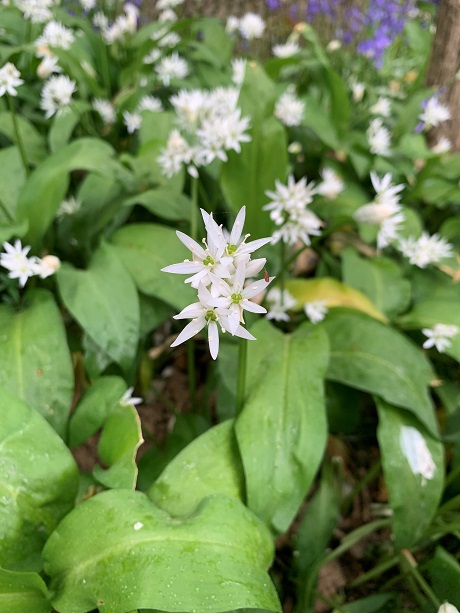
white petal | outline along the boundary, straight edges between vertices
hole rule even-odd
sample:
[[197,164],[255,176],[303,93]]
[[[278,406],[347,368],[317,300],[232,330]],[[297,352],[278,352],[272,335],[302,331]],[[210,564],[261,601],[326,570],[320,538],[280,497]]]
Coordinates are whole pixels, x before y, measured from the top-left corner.
[[177,338],[171,345],[172,348],[186,341],[191,338],[195,335],[201,330],[205,327],[206,323],[204,316],[203,316],[189,323],[182,331]]
[[245,220],[246,207],[244,205],[240,210],[236,218],[231,231],[229,242],[229,244],[233,245],[237,245],[242,233],[243,228]]
[[263,246],[271,242],[273,237],[258,239],[242,245],[238,249],[238,254],[251,253]]
[[192,319],[197,318],[204,315],[205,310],[202,304],[199,301],[198,303],[194,303],[186,307],[178,314],[174,316],[174,319]]
[[265,308],[249,300],[245,300],[241,302],[241,304],[242,308],[250,312],[259,313],[266,313],[267,311]]
[[251,298],[257,295],[265,289],[269,284],[274,277],[271,277],[268,283],[262,279],[257,281],[253,283],[243,290],[242,294],[244,298]]
[[207,257],[207,255],[203,248],[193,239],[187,235],[179,231],[175,231],[179,239],[188,249],[199,258],[203,260]]
[[162,272],[166,272],[176,274],[185,274],[196,273],[198,264],[194,262],[184,262],[167,266],[161,269]]
[[215,360],[217,357],[219,349],[219,338],[218,327],[216,322],[211,321],[208,326],[208,338],[209,346],[211,357]]
[[246,277],[248,278],[253,277],[259,273],[264,267],[266,263],[266,258],[257,258],[259,259],[251,260],[246,266]]
[[242,326],[240,324],[233,335],[235,336],[249,340],[255,340],[257,339]]

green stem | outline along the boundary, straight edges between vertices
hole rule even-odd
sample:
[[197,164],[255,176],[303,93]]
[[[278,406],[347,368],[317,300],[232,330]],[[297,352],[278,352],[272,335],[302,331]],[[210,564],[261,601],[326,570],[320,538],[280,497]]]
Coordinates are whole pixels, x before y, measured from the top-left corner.
[[193,240],[197,241],[198,223],[198,189],[199,181],[198,177],[192,177],[191,182],[191,197],[192,201],[191,222],[191,236]]
[[239,338],[238,372],[237,387],[236,410],[236,416],[240,415],[242,411],[244,405],[245,391],[246,377],[247,357],[247,340],[243,338]]
[[195,359],[195,343],[193,338],[186,342],[187,348],[187,358],[188,380],[189,394],[191,406],[193,411],[196,412],[197,406],[196,392]]
[[415,560],[411,560],[402,552],[400,555],[400,564],[402,569],[407,571],[413,577],[420,588],[421,588],[437,611],[441,605],[441,603],[433,591],[419,571]]
[[281,267],[279,277],[280,301],[281,306],[285,305],[284,304],[284,297],[285,281],[286,265],[287,267],[286,260],[286,247],[283,239],[280,242],[280,251]]
[[15,111],[13,102],[11,96],[7,94],[8,105],[10,109],[12,120],[14,132],[16,137],[16,141],[22,160],[26,175],[30,175],[30,172],[24,147],[22,139],[19,130]]

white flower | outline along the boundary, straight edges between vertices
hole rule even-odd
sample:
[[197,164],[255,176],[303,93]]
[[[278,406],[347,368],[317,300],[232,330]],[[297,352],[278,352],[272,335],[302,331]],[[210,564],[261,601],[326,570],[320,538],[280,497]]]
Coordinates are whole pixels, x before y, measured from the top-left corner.
[[108,26],[109,22],[108,18],[102,11],[98,11],[94,16],[92,21],[94,26],[98,28],[102,31],[106,30]]
[[162,112],[163,108],[161,100],[153,96],[147,95],[142,97],[138,105],[137,110],[139,112],[145,111],[154,112]]
[[47,79],[51,74],[56,73],[60,73],[63,71],[58,64],[58,57],[53,55],[49,55],[44,57],[37,68],[37,76],[42,79]]
[[286,43],[273,46],[272,51],[274,56],[280,58],[287,58],[292,57],[297,54],[301,50],[297,42],[288,42]]
[[399,239],[400,226],[405,220],[405,216],[402,212],[398,212],[383,220],[380,226],[377,237],[377,248],[382,249]]
[[17,96],[16,88],[25,82],[20,78],[20,73],[15,66],[15,65],[8,61],[0,70],[0,98],[6,93],[12,96]]
[[275,180],[275,191],[266,190],[265,194],[272,200],[269,203],[263,206],[263,210],[271,211],[270,217],[277,225],[281,225],[284,221],[286,215],[294,215],[300,211],[300,212],[313,201],[313,197],[316,192],[314,182],[308,183],[306,177],[301,178],[297,183],[293,175],[289,175],[287,185],[283,185],[280,181]]
[[354,102],[360,102],[363,98],[366,89],[364,84],[359,82],[353,82],[351,85],[352,93],[352,97]]
[[[217,308],[211,304],[212,299],[212,295],[206,287],[201,282],[198,286],[198,294],[199,302],[191,304],[174,317],[174,319],[193,319],[183,330],[171,345],[171,347],[175,347],[196,335],[206,326],[208,327],[208,340],[210,353],[212,358],[216,360],[219,349],[219,324],[223,332],[230,328],[229,322],[224,309]],[[250,340],[255,340],[255,337],[239,324],[232,334],[236,336]]]
[[99,114],[102,119],[104,123],[109,125],[114,123],[116,119],[116,112],[114,107],[110,101],[105,99],[94,99],[92,104],[92,108]]
[[162,172],[165,176],[170,178],[180,170],[183,163],[185,164],[189,164],[193,156],[193,150],[187,141],[183,137],[177,129],[174,129],[170,134],[165,148],[161,152],[157,160],[161,168]]
[[422,485],[425,485],[426,481],[432,479],[436,470],[436,466],[424,438],[416,428],[408,426],[402,426],[400,432],[400,447],[402,452],[409,464],[410,468],[414,475],[421,475],[422,479]]
[[333,52],[341,48],[342,46],[342,44],[340,40],[335,39],[330,41],[329,42],[326,47],[326,50],[330,52]]
[[132,397],[132,394],[134,390],[134,387],[129,387],[118,402],[120,405],[125,406],[135,406],[142,403],[143,399],[140,397]]
[[156,72],[163,85],[169,86],[171,79],[184,79],[189,73],[188,64],[184,59],[179,56],[177,52],[174,53],[161,59],[155,69]]
[[158,42],[158,46],[161,47],[167,47],[171,48],[177,46],[181,40],[180,36],[175,32],[169,32],[160,38]]
[[372,120],[366,133],[371,153],[378,155],[387,156],[390,152],[390,146],[391,138],[389,130],[385,127],[384,127],[380,118],[377,118]]
[[59,218],[60,217],[68,215],[73,215],[80,210],[81,206],[81,201],[76,200],[74,196],[70,196],[69,198],[61,202],[56,214]]
[[129,134],[131,134],[140,129],[142,122],[142,118],[140,114],[136,113],[132,113],[128,111],[123,111],[123,120]]
[[268,305],[268,311],[266,315],[266,319],[278,321],[289,321],[290,319],[287,311],[295,307],[297,302],[287,289],[284,289],[282,293],[278,287],[274,287],[268,291],[265,300]]
[[214,116],[203,120],[200,127],[196,132],[199,142],[200,147],[199,156],[200,158],[199,163],[209,164],[217,158],[225,162],[228,160],[226,150],[233,150],[240,154],[241,148],[240,143],[249,142],[252,138],[245,132],[248,130],[250,121],[248,117],[241,117],[241,109],[237,109],[225,117]]
[[265,23],[261,16],[251,12],[247,12],[239,21],[239,31],[242,37],[247,40],[251,40],[257,38],[261,38],[265,30]]
[[445,602],[438,608],[438,613],[459,613],[458,609],[453,605],[447,602]]
[[88,12],[88,11],[92,10],[96,7],[97,3],[96,0],[79,0],[80,2],[80,4],[84,11]]
[[153,64],[157,62],[160,58],[162,54],[162,53],[159,49],[155,48],[145,56],[144,55],[143,62],[145,64]]
[[291,88],[288,88],[279,98],[275,105],[274,114],[285,126],[296,126],[301,124],[305,108],[305,103],[299,99]]
[[330,200],[335,199],[339,193],[343,191],[345,187],[345,185],[341,179],[335,171],[332,168],[326,167],[321,171],[322,182],[317,186],[316,191],[319,194]]
[[374,201],[379,204],[386,205],[399,204],[400,195],[397,194],[405,188],[404,184],[392,185],[392,177],[391,173],[386,173],[381,179],[376,173],[371,170],[370,176],[372,184],[376,193]]
[[389,117],[391,113],[391,103],[389,99],[384,97],[379,97],[376,103],[370,107],[370,111],[372,114],[381,116],[385,117]]
[[60,269],[61,265],[61,260],[56,256],[52,255],[48,255],[41,258],[33,258],[33,264],[34,274],[39,275],[43,279],[48,277],[56,273]]
[[208,110],[209,92],[197,89],[189,90],[181,89],[178,93],[170,98],[170,102],[174,108],[177,114],[180,126],[190,133],[195,133],[196,129]]
[[76,83],[63,74],[58,76],[52,76],[45,84],[42,90],[40,107],[45,111],[46,118],[49,118],[55,114],[59,115],[65,112],[68,108],[71,102],[72,96],[76,88]]
[[451,346],[451,339],[459,333],[459,329],[457,326],[453,325],[439,323],[434,325],[432,329],[426,328],[422,329],[422,333],[427,336],[427,340],[423,344],[423,348],[427,349],[434,346],[441,353]]
[[325,300],[315,300],[317,301],[308,302],[304,304],[304,310],[306,315],[313,324],[318,323],[324,319],[328,311]]
[[23,287],[29,278],[35,275],[34,262],[34,258],[28,258],[27,255],[31,248],[30,246],[23,247],[21,242],[18,238],[15,242],[14,246],[7,242],[2,243],[6,253],[0,253],[0,265],[9,271],[8,276],[13,279],[18,278],[20,287]]
[[159,0],[156,4],[156,8],[158,11],[162,11],[168,9],[172,9],[182,4],[184,0]]
[[452,142],[447,137],[443,136],[442,136],[436,144],[432,147],[431,148],[432,152],[439,155],[440,154],[446,153],[450,151],[452,147]]
[[52,8],[55,3],[54,0],[16,0],[16,5],[21,11],[25,19],[30,19],[32,23],[44,23],[52,19]]
[[237,17],[233,16],[229,16],[227,19],[226,26],[226,30],[227,34],[234,34],[239,29],[240,21]]
[[172,23],[176,22],[177,20],[177,15],[171,8],[167,8],[160,13],[158,17],[158,22],[163,23],[167,22]]
[[41,36],[35,41],[35,45],[38,51],[37,53],[38,57],[43,56],[43,50],[40,50],[41,47],[54,47],[66,50],[70,49],[75,39],[73,31],[67,28],[60,23],[55,21],[49,21],[46,25]]
[[404,256],[408,258],[410,263],[419,267],[424,268],[431,263],[436,264],[444,259],[453,255],[453,247],[442,237],[437,234],[430,235],[424,231],[418,239],[412,237],[405,239],[401,239],[399,243],[399,249]]
[[307,209],[297,212],[293,215],[279,228],[273,234],[272,244],[276,244],[280,240],[291,245],[295,245],[298,241],[302,241],[307,246],[311,244],[310,236],[317,236],[321,234],[321,229],[325,224],[318,216]]
[[440,103],[436,96],[433,96],[425,102],[425,106],[423,112],[419,116],[420,121],[423,123],[423,129],[426,130],[437,126],[441,123],[450,119],[451,115],[450,111],[448,107]]
[[236,58],[232,60],[232,80],[236,85],[241,86],[244,82],[246,70],[246,66],[247,62],[245,58]]

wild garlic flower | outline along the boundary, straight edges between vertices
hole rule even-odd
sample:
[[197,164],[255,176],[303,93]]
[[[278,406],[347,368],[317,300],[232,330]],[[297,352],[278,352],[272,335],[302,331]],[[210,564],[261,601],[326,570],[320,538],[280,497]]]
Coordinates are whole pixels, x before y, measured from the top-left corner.
[[15,65],[8,61],[0,70],[0,98],[6,94],[13,96],[17,96],[17,92],[16,88],[23,84],[24,82],[20,77],[20,73],[15,66]]
[[132,113],[128,111],[123,111],[123,121],[128,133],[131,134],[140,129],[142,122],[142,116],[138,113]]
[[79,0],[82,8],[85,12],[88,12],[94,9],[97,5],[97,1],[95,0]]
[[238,17],[233,16],[229,16],[227,19],[226,26],[226,33],[231,35],[232,34],[233,34],[239,30],[240,21]]
[[162,11],[168,9],[173,9],[179,6],[184,3],[182,2],[185,0],[159,0],[156,4],[156,8],[158,11]]
[[184,139],[179,130],[173,129],[169,136],[166,144],[157,160],[164,175],[169,178],[178,172],[179,172],[183,164],[189,165],[194,155],[194,151],[185,138]]
[[432,147],[431,146],[431,151],[436,154],[441,155],[441,154],[449,152],[452,148],[452,143],[450,139],[444,136],[441,136],[437,143]]
[[162,54],[162,52],[157,48],[153,48],[148,54],[143,57],[143,63],[148,65],[149,64],[154,64],[161,58]]
[[116,119],[116,112],[115,108],[109,100],[97,98],[93,100],[92,107],[100,116],[104,123],[104,124],[109,125],[114,123]]
[[423,486],[425,485],[427,480],[432,480],[436,471],[436,465],[429,450],[425,440],[421,433],[416,428],[409,426],[402,426],[400,432],[400,449],[407,460],[411,470],[414,475],[420,475],[422,479],[421,481]]
[[301,50],[297,42],[286,42],[288,43],[275,45],[271,48],[274,56],[280,58],[289,58],[295,56]]
[[306,245],[310,244],[310,236],[319,235],[324,223],[317,215],[308,209],[308,205],[312,202],[316,189],[313,182],[307,184],[305,176],[296,183],[294,178],[292,174],[288,178],[288,184],[284,185],[277,180],[275,181],[276,191],[269,190],[264,193],[272,200],[262,208],[270,212],[270,217],[278,227],[273,234],[273,244],[280,240],[292,246],[300,240]]
[[158,39],[158,46],[166,48],[172,48],[176,46],[180,43],[181,39],[179,35],[175,32],[169,32],[164,34],[161,38]]
[[137,29],[137,23],[139,15],[139,11],[138,7],[128,1],[123,7],[124,13],[118,16],[112,25],[108,25],[108,20],[106,21],[102,18],[98,18],[99,25],[104,41],[109,45],[122,41],[128,36],[134,34]]
[[159,112],[163,111],[162,103],[160,99],[150,95],[147,95],[142,97],[139,103],[137,108],[137,112],[147,111],[152,112]]
[[376,103],[370,107],[370,112],[374,115],[385,117],[389,117],[391,113],[391,103],[389,99],[384,97],[379,97]]
[[247,61],[245,58],[236,58],[232,60],[232,80],[235,85],[240,86],[243,84],[245,78]]
[[277,287],[275,287],[270,289],[265,297],[265,301],[268,307],[268,311],[265,317],[269,320],[280,321],[289,321],[290,318],[287,312],[296,306],[297,302],[287,289],[281,290]]
[[411,237],[400,240],[398,247],[402,254],[409,259],[410,264],[416,265],[420,268],[424,268],[430,264],[435,264],[439,263],[444,259],[453,256],[453,247],[442,237],[437,234],[430,235],[424,231],[418,239]]
[[433,127],[435,127],[451,118],[451,114],[448,107],[439,102],[438,97],[435,95],[422,103],[423,109],[422,113],[419,116],[422,130],[428,130]]
[[25,19],[29,19],[33,23],[45,23],[53,17],[52,9],[58,3],[53,0],[16,0],[16,7],[22,12]]
[[70,49],[75,39],[73,31],[60,23],[55,21],[49,21],[46,25],[40,37],[35,40],[36,54],[39,58],[47,55],[46,48],[53,47],[66,50]]
[[74,196],[70,196],[70,197],[62,201],[60,204],[56,214],[57,217],[63,217],[69,215],[69,216],[73,215],[79,211],[81,207],[81,202],[77,200]]
[[329,200],[333,200],[345,189],[345,185],[337,173],[331,168],[326,167],[321,171],[322,182],[316,187],[316,193],[320,194]]
[[177,15],[174,10],[170,9],[172,8],[167,8],[160,13],[158,17],[158,22],[161,23],[169,22],[170,23],[175,23],[178,19]]
[[24,287],[28,279],[33,276],[38,275],[42,278],[45,278],[56,272],[60,267],[60,260],[55,256],[46,256],[42,259],[35,256],[26,257],[32,247],[28,246],[23,247],[21,242],[18,238],[13,245],[7,242],[2,243],[5,252],[0,254],[0,265],[8,270],[8,277],[12,279],[19,279],[19,287]]
[[169,56],[164,57],[160,60],[155,68],[155,71],[163,85],[168,86],[170,85],[172,79],[183,79],[188,76],[189,70],[187,62],[179,56],[176,51]]
[[390,151],[391,137],[389,130],[384,126],[380,118],[376,118],[371,121],[366,133],[370,150],[372,154],[384,156],[389,155]]
[[42,89],[40,106],[45,112],[46,118],[50,118],[55,114],[60,115],[67,111],[72,100],[72,96],[76,89],[76,83],[63,74],[58,76],[51,76]]
[[239,21],[238,28],[240,33],[243,38],[247,40],[251,40],[257,38],[262,38],[265,30],[265,23],[261,16],[257,14],[252,12],[247,12]]
[[140,397],[133,397],[132,394],[134,390],[134,387],[129,387],[118,402],[119,402],[120,405],[128,407],[129,406],[135,406],[141,404],[144,400]]
[[440,353],[446,352],[444,351],[451,346],[451,339],[459,333],[459,328],[455,325],[439,323],[434,325],[432,329],[426,328],[422,329],[422,333],[428,338],[423,344],[423,348],[427,349],[435,346]]
[[247,235],[242,238],[242,233],[245,216],[245,206],[240,211],[230,233],[225,230],[206,211],[201,210],[208,238],[203,239],[204,248],[191,238],[177,230],[176,235],[192,253],[193,259],[165,267],[162,271],[177,274],[193,274],[184,281],[197,289],[199,301],[188,306],[175,316],[175,319],[192,319],[171,346],[174,347],[191,338],[207,326],[210,352],[213,359],[217,358],[219,347],[219,327],[222,332],[229,331],[232,335],[251,340],[255,339],[244,327],[243,311],[266,313],[265,309],[250,300],[266,289],[272,279],[255,281],[247,286],[245,282],[249,272],[260,271],[266,262],[264,258],[251,262],[251,254],[262,245],[270,242],[270,238],[256,240],[246,244]]
[[364,84],[359,82],[352,82],[351,84],[352,96],[354,102],[360,102],[363,98],[365,93],[365,89],[366,89]]
[[283,124],[289,127],[301,125],[305,109],[305,103],[296,96],[294,88],[289,87],[278,99],[275,105],[274,114]]
[[326,300],[312,300],[311,302],[307,302],[303,305],[303,309],[305,312],[305,314],[311,322],[312,324],[316,324],[323,320],[326,316],[329,310],[326,305]]
[[47,79],[54,73],[61,73],[62,71],[61,67],[58,64],[59,58],[56,56],[51,54],[44,56],[42,60],[37,68],[37,76],[42,79]]
[[449,603],[446,601],[439,607],[438,612],[439,613],[459,613],[458,609],[453,605]]

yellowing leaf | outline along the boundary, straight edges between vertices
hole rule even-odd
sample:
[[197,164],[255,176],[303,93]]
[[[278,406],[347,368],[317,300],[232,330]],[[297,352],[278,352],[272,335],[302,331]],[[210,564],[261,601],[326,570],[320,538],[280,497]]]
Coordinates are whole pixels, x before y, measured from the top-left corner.
[[387,319],[373,304],[364,294],[332,278],[326,277],[318,279],[292,279],[286,282],[286,288],[298,302],[298,310],[307,302],[320,301],[325,301],[328,308],[335,307],[350,307],[361,311],[369,315],[374,318],[386,323]]

